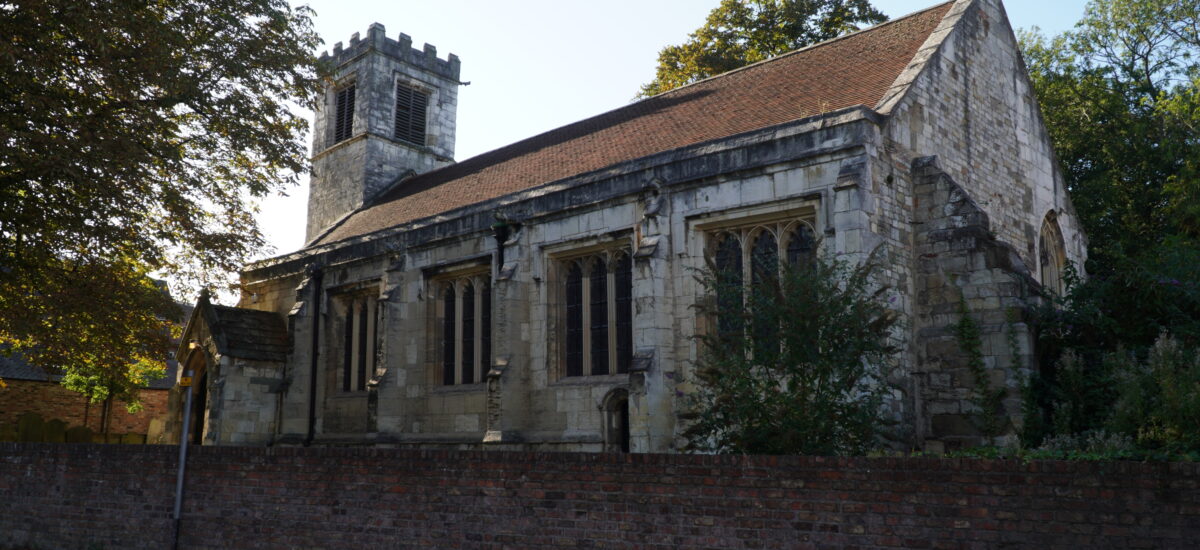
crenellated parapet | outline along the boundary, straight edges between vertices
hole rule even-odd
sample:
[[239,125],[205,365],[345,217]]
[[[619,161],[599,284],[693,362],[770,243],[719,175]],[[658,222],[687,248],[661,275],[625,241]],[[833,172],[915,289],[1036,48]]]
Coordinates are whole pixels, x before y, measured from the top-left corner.
[[401,33],[397,41],[386,36],[384,25],[376,22],[369,26],[366,40],[362,39],[359,33],[354,33],[350,38],[348,47],[341,42],[336,42],[331,53],[325,50],[320,56],[321,62],[331,62],[335,66],[346,64],[371,50],[379,52],[412,66],[419,67],[435,74],[455,81],[459,80],[461,63],[458,57],[452,53],[445,59],[438,58],[436,47],[427,43],[423,45],[423,49],[412,48],[412,40],[409,35]]

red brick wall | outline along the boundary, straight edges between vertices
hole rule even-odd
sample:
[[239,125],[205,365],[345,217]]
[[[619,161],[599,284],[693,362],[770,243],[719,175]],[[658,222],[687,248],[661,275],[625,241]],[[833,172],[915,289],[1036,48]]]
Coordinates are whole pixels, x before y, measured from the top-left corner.
[[[1200,464],[1044,462],[942,459],[890,459],[428,451],[360,448],[261,448],[209,447],[191,449],[180,548],[390,547],[483,548],[581,547],[702,548],[893,547],[959,548],[1038,547],[1186,548],[1200,540]],[[169,446],[123,446],[0,443],[0,547],[27,545],[40,548],[169,548],[177,448]]]
[[[59,419],[71,426],[81,426],[86,425],[96,431],[100,431],[102,404],[94,403],[89,406],[86,399],[81,394],[68,390],[55,382],[49,382],[5,379],[6,388],[0,389],[0,424],[15,424],[19,416],[28,412],[38,413],[44,420]],[[136,414],[129,414],[123,402],[114,402],[112,406],[112,417],[110,421],[110,433],[147,434],[150,419],[165,414],[167,410],[167,390],[144,389],[139,392],[144,409]]]

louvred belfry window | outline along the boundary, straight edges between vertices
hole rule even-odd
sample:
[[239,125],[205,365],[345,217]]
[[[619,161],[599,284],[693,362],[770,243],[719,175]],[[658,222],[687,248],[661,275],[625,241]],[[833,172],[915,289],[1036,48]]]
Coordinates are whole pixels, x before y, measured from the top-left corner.
[[406,141],[418,145],[424,145],[426,132],[426,113],[429,96],[425,93],[398,83],[396,87],[396,95],[394,129],[396,139]]
[[620,249],[574,258],[563,262],[562,296],[563,306],[560,315],[565,329],[562,336],[563,375],[569,377],[588,375],[603,375],[628,372],[632,363],[633,337],[632,261],[628,250]]
[[334,144],[348,139],[352,135],[355,104],[356,89],[354,85],[348,85],[337,91],[335,102],[334,133]]

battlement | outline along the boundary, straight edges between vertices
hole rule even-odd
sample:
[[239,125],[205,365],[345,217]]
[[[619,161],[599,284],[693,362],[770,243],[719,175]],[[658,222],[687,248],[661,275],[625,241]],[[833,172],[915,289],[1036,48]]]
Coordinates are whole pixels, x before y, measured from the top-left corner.
[[348,47],[344,47],[342,42],[336,42],[331,55],[327,50],[320,55],[320,61],[331,62],[335,67],[346,63],[370,50],[374,50],[402,61],[411,65],[423,68],[435,74],[457,82],[460,75],[460,59],[455,55],[450,53],[446,59],[439,59],[435,47],[427,43],[420,49],[413,48],[411,36],[401,33],[397,41],[386,36],[384,24],[374,23],[369,26],[367,39],[361,39],[359,33],[353,33]]

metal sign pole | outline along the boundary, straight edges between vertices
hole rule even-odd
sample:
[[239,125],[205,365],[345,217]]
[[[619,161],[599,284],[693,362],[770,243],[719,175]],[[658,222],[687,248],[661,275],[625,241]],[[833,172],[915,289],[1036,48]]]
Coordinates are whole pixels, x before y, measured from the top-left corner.
[[180,436],[178,469],[173,513],[174,527],[172,548],[177,549],[178,545],[183,489],[188,443],[188,436],[190,432],[190,420],[192,404],[192,378],[194,374],[192,370],[186,370],[180,381],[181,386],[186,385],[184,411]]

